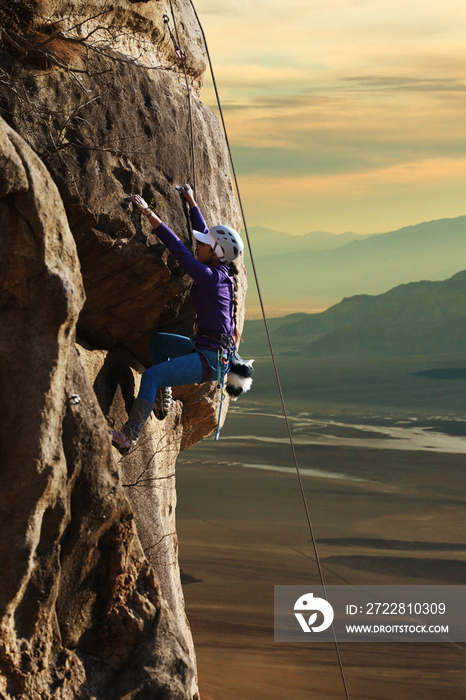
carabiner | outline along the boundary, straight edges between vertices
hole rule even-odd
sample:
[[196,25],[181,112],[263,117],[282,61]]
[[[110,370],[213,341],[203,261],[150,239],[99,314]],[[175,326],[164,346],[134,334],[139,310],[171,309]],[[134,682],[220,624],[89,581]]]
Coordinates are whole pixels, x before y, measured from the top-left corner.
[[170,20],[167,14],[163,14],[163,21],[167,26],[172,40],[174,45],[175,53],[180,62],[184,63],[187,59],[187,55],[180,47],[177,43],[174,35],[170,27],[169,22]]

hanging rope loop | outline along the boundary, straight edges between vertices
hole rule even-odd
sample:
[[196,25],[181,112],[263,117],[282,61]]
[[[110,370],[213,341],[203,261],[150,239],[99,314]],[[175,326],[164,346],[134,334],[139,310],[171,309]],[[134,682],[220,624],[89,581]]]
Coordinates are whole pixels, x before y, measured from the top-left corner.
[[171,28],[169,23],[170,19],[169,19],[168,15],[164,14],[163,17],[164,24],[166,24],[168,28],[170,35],[174,45],[175,53],[182,64],[187,60],[187,54],[183,51],[179,45]]
[[190,138],[190,147],[192,171],[192,186],[195,197],[196,195],[197,186],[196,179],[196,163],[195,154],[194,135],[193,118],[191,102],[191,93],[186,66],[187,55],[181,48],[179,44],[179,37],[177,25],[173,8],[172,0],[170,0],[170,8],[173,20],[174,29],[175,35],[172,31],[169,24],[170,20],[169,16],[166,14],[163,15],[163,21],[167,26],[174,45],[176,55],[180,61],[183,68],[184,75],[188,97],[189,130]]

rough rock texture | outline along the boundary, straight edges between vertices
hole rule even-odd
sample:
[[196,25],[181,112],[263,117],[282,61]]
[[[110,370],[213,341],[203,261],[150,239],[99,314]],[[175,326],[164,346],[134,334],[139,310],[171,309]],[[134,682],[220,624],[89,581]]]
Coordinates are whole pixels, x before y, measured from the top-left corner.
[[[1,305],[0,356],[0,447],[3,487],[0,499],[2,572],[1,577],[0,698],[94,698],[99,699],[193,698],[196,693],[194,650],[185,614],[177,561],[175,467],[177,453],[215,430],[218,408],[213,384],[176,389],[176,404],[164,422],[151,417],[133,454],[122,459],[109,443],[108,424],[123,425],[136,394],[143,368],[149,364],[148,343],[151,332],[164,329],[190,334],[195,315],[188,296],[190,280],[129,205],[122,201],[125,195],[139,191],[187,244],[191,243],[187,212],[174,186],[192,180],[187,88],[163,15],[168,12],[171,29],[175,28],[168,1],[133,2],[125,0],[83,2],[0,0],[0,22],[4,30],[0,47],[0,110],[13,131],[2,120],[0,131]],[[193,121],[198,200],[208,223],[240,224],[218,120],[198,99],[206,58],[188,0],[173,1],[181,47],[185,50]],[[240,276],[240,301],[245,299],[245,271]],[[81,339],[75,348],[75,326]],[[237,319],[242,326],[242,301]]]
[[[88,47],[61,39],[46,45],[51,58],[28,53],[28,61],[22,61],[14,68],[15,88],[19,94],[0,88],[5,120],[21,134],[45,162],[59,188],[78,249],[87,299],[79,321],[79,333],[95,346],[108,349],[122,343],[146,365],[151,365],[147,350],[147,334],[160,327],[170,327],[190,334],[194,312],[187,299],[189,279],[153,235],[147,220],[132,212],[134,205],[122,202],[125,196],[139,191],[154,207],[167,224],[191,246],[186,208],[175,186],[192,179],[188,99],[185,78],[177,60],[163,16],[170,9],[167,2],[130,3],[121,1],[109,6],[117,8],[81,25],[80,33],[87,36],[98,24],[117,34],[115,39],[102,30],[87,41]],[[198,88],[205,65],[199,46],[200,37],[187,0],[175,4],[178,28],[192,31],[180,41],[189,55],[190,89],[198,200],[209,225],[225,221],[238,228],[239,220],[219,121],[198,98]],[[59,26],[73,25],[82,20],[83,9],[91,17],[110,5],[104,2],[66,3],[43,1],[41,13],[50,17],[73,15]],[[140,64],[141,52],[150,65],[161,68],[148,71],[114,50],[131,51]],[[30,64],[40,61],[50,64],[41,71]],[[69,66],[69,71],[53,65],[53,59]],[[91,50],[99,47],[102,40],[104,55]],[[151,41],[148,59],[143,50]],[[125,41],[130,31],[132,42]]]
[[84,298],[76,250],[56,188],[42,163],[18,135],[1,122],[2,157],[6,159],[12,176],[8,194],[0,199],[1,253],[0,357],[2,366],[0,420],[2,487],[0,494],[2,584],[0,588],[0,694],[2,698],[145,698],[147,693],[164,692],[171,698],[190,698],[193,667],[189,659],[187,643],[162,598],[160,582],[144,556],[129,503],[122,488],[105,421],[74,346],[75,326]]
[[[160,582],[162,595],[173,613],[189,647],[191,658],[195,659],[194,647],[185,614],[178,562],[178,544],[175,517],[176,498],[175,477],[175,461],[182,447],[183,438],[182,403],[177,400],[165,420],[159,422],[153,414],[143,430],[135,450],[123,458],[118,456],[122,484],[133,511],[140,540],[146,557],[157,573]],[[127,351],[105,351],[93,350],[87,343],[80,341],[77,346],[79,355],[87,374],[91,379],[95,393],[110,423],[119,426],[124,422],[131,408],[134,395],[138,392],[143,366]]]

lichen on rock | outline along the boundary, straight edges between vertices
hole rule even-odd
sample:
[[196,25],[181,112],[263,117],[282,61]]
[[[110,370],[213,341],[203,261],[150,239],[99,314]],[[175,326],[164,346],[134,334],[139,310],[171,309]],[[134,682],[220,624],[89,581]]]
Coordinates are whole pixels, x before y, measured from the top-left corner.
[[[139,191],[188,245],[192,243],[185,206],[175,187],[191,179],[191,147],[195,157],[198,200],[209,225],[224,221],[237,228],[240,222],[219,121],[198,98],[206,59],[189,1],[180,0],[174,5],[189,81],[194,140],[191,144],[186,82],[163,16],[169,8],[163,1],[66,2],[61,0],[10,3],[0,0],[0,107],[3,118],[0,124],[0,387],[2,396],[0,438],[3,487],[0,499],[2,573],[0,649],[0,698],[97,698],[104,700],[156,697],[193,698],[196,694],[195,654],[185,613],[177,561],[175,465],[177,453],[215,430],[218,410],[214,387],[209,384],[176,389],[174,407],[165,420],[149,419],[136,451],[123,459],[110,444],[109,425],[125,422],[144,367],[149,365],[148,341],[151,333],[161,329],[190,335],[194,316],[189,296],[189,279],[124,197]],[[245,273],[240,274],[240,297],[244,303]]]

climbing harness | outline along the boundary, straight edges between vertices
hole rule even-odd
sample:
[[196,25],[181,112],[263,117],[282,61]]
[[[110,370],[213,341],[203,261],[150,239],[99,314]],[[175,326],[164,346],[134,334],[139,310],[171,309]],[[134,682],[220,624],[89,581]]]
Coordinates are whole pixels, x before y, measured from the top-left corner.
[[[201,354],[212,371],[212,379],[216,379],[216,396],[219,403],[219,410],[215,440],[218,441],[220,434],[220,426],[223,402],[226,397],[225,388],[225,378],[229,371],[230,365],[230,358],[236,350],[233,337],[226,334],[221,333],[202,328],[195,324],[192,339],[193,346],[198,353]],[[225,344],[219,347],[212,346],[212,349],[216,349],[216,364],[213,366],[201,348],[197,347],[195,339],[198,334],[208,339]]]
[[[286,425],[304,508],[313,546],[316,563],[325,599],[328,599],[319,553],[302,480],[298,461],[282,387],[272,343],[255,264],[247,226],[240,192],[222,108],[207,42],[205,34],[194,4],[193,0],[189,1],[201,32],[208,60],[218,107],[227,147],[236,191],[250,256],[261,309],[275,375]],[[349,692],[347,684],[338,642],[333,625],[332,626],[334,643],[346,699],[350,700]],[[192,152],[194,157],[194,145],[192,141]],[[169,1],[172,7],[172,0]]]

